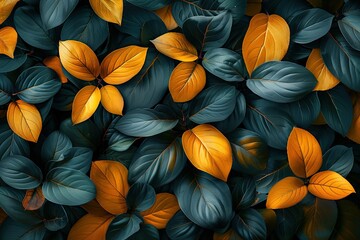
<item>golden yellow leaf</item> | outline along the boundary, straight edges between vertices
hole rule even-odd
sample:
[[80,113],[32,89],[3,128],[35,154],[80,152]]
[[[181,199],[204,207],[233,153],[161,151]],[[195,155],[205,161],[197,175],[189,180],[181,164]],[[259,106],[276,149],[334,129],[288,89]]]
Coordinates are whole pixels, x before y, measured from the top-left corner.
[[170,77],[169,84],[169,90],[172,97],[175,102],[184,102],[192,100],[205,86],[206,82],[206,74],[204,69],[201,65],[194,62],[180,62],[175,68],[172,73]]
[[242,46],[244,62],[250,75],[255,68],[265,62],[275,60],[280,60],[284,57],[287,52],[290,40],[290,30],[288,25],[285,20],[281,17],[275,14],[269,15],[263,13],[259,13],[252,17],[249,27],[245,35]]
[[104,108],[109,112],[114,114],[121,115],[124,107],[124,100],[119,90],[115,87],[111,85],[108,85],[104,86],[100,89],[101,93],[101,102]]
[[98,216],[90,214],[86,214],[86,215],[79,219],[72,227],[70,231],[67,239],[70,240],[106,240],[106,233],[111,221],[116,217],[112,215]]
[[352,95],[353,109],[353,117],[351,126],[347,134],[347,137],[353,141],[359,144],[360,144],[360,93],[357,93]]
[[48,67],[55,71],[60,79],[62,83],[67,83],[68,81],[67,77],[64,75],[61,64],[60,59],[58,56],[49,56],[43,60],[43,64]]
[[2,224],[8,216],[7,215],[3,210],[4,209],[0,208],[0,224]]
[[106,83],[111,84],[121,84],[128,81],[133,77],[140,71],[143,66],[145,61],[148,48],[133,45],[127,47],[121,48],[114,51],[105,57],[101,64],[101,70],[100,75]]
[[5,27],[1,29],[0,30],[0,54],[4,54],[11,58],[14,58],[14,52],[16,47],[18,35],[16,31],[13,27]]
[[152,207],[145,211],[141,212],[141,214],[143,217],[144,221],[146,224],[150,224],[157,228],[158,229],[164,229],[166,226],[168,222],[173,216],[180,208],[177,199],[175,195],[168,193],[158,193],[160,194],[156,194],[156,198],[155,202]]
[[182,136],[182,144],[186,155],[190,161],[196,168],[224,181],[227,181],[228,176],[232,166],[232,150],[229,142],[225,136],[218,130],[214,126],[207,124],[201,124],[190,130],[185,131]]
[[168,5],[166,6],[155,11],[155,12],[162,20],[169,31],[174,29],[178,27],[178,25],[173,17],[172,12],[172,6],[170,5]]
[[217,233],[215,232],[213,236],[213,240],[242,240],[242,239],[231,227],[229,230],[224,233]]
[[101,18],[106,21],[117,24],[121,25],[122,21],[123,13],[123,0],[89,0],[91,6],[95,13]]
[[197,60],[198,56],[196,48],[187,40],[184,34],[175,32],[170,32],[162,35],[151,41],[155,46],[158,51],[167,56],[173,59],[180,61],[187,62],[191,62]]
[[307,194],[307,187],[301,179],[294,177],[286,177],[275,184],[270,190],[268,194],[266,205],[267,208],[276,209],[287,208],[295,205],[301,201]]
[[0,0],[0,24],[2,24],[10,15],[17,2],[19,2],[19,0]]
[[19,100],[10,103],[8,107],[7,114],[7,121],[9,125],[13,132],[22,138],[28,141],[37,142],[42,128],[42,119],[39,111],[35,106],[25,102],[21,100]]
[[68,40],[64,41],[59,41],[59,52],[60,60],[62,64],[66,71],[67,71],[72,75],[77,78],[86,81],[91,81],[95,79],[99,75],[100,71],[100,67],[98,59],[96,55],[90,47],[83,43],[78,41],[72,40]]
[[40,187],[35,188],[37,189],[31,189],[27,190],[24,198],[22,202],[22,204],[25,210],[36,210],[40,208],[41,208],[45,201],[45,198],[42,192],[42,188]]
[[73,124],[77,124],[87,120],[88,119],[93,115],[97,108],[99,104],[101,99],[101,95],[100,91],[98,87],[92,85],[88,85],[88,86],[83,87],[76,95],[73,101],[72,106],[72,120]]
[[309,177],[317,172],[321,168],[322,162],[322,151],[320,146],[316,138],[312,134],[305,130],[300,128],[294,127],[291,132],[288,139],[287,146],[287,153],[288,157],[289,165],[292,171],[296,176],[300,177],[305,178]]
[[318,197],[323,199],[332,200],[338,200],[346,197],[352,193],[355,193],[353,186],[343,177],[339,174],[333,171],[327,170],[328,171],[323,171],[316,174],[311,177],[309,183],[308,188],[309,192]]
[[247,12],[245,12],[247,16],[253,16],[261,12],[262,6],[262,0],[247,0],[246,11]]
[[93,161],[90,173],[90,177],[94,183],[96,187],[97,191],[96,198],[100,205],[107,211],[115,215],[121,214],[127,212],[126,197],[129,187],[127,179],[128,177],[128,171],[125,166],[120,163],[115,161],[105,160],[99,161]]

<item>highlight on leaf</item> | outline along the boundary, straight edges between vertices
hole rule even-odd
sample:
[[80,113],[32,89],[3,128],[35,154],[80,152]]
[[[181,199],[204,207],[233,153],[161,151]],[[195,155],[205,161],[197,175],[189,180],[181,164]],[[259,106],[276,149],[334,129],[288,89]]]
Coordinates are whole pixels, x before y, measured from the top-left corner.
[[66,76],[64,75],[61,64],[60,58],[57,56],[49,56],[43,60],[43,64],[48,67],[55,71],[63,84],[68,82],[68,80]]
[[19,0],[0,0],[0,24],[2,24],[10,15],[17,2],[19,2]]
[[95,13],[101,18],[106,21],[117,24],[121,25],[122,21],[123,13],[123,0],[89,0],[91,6]]
[[72,116],[71,114],[73,124],[77,124],[85,121],[91,117],[93,115],[97,108],[101,100],[101,93],[99,88],[95,86],[91,85],[90,85],[83,87],[76,95],[73,101],[72,106]]
[[0,54],[4,54],[11,58],[14,58],[14,52],[16,47],[18,35],[16,31],[13,27],[9,27],[9,26],[0,29]]
[[124,100],[119,90],[115,87],[111,85],[105,85],[107,86],[103,86],[100,90],[101,94],[101,103],[104,108],[109,112],[113,114],[120,115],[122,115],[123,110],[124,106]]
[[155,12],[161,19],[164,23],[166,27],[169,31],[174,29],[178,27],[178,25],[175,20],[172,14],[172,5],[166,5],[168,6],[164,6],[164,7],[157,10]]
[[22,202],[22,206],[23,206],[25,210],[36,210],[40,208],[41,208],[45,201],[45,198],[42,192],[42,188],[40,187],[38,187],[34,189],[30,189],[26,191],[25,196]]

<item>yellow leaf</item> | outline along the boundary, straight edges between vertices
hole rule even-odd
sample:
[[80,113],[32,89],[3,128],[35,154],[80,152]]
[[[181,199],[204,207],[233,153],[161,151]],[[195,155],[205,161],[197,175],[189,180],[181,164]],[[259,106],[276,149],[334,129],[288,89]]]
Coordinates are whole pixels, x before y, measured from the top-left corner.
[[127,179],[128,177],[128,171],[125,166],[120,163],[115,161],[105,160],[99,161],[93,161],[90,173],[90,177],[94,183],[96,187],[97,191],[96,198],[100,205],[107,211],[115,215],[121,214],[127,212],[126,197],[129,187]]
[[133,45],[127,47],[121,48],[114,51],[105,57],[101,64],[101,72],[100,74],[104,81],[109,84],[121,84],[128,81],[133,77],[140,71],[143,66],[145,61],[148,48],[141,47]]
[[353,141],[359,144],[360,144],[360,93],[355,93],[357,94],[353,94],[352,98],[353,102],[353,117],[351,126],[347,134],[347,137]]
[[100,67],[98,59],[96,55],[90,47],[83,43],[78,41],[72,40],[68,40],[64,41],[59,41],[59,52],[60,60],[62,64],[66,71],[67,71],[72,75],[77,78],[86,81],[91,81],[95,79],[99,75],[100,71]]
[[121,25],[123,14],[123,0],[89,0],[91,6],[95,13],[101,18],[106,21],[117,24]]
[[172,97],[175,102],[184,102],[192,100],[205,86],[206,82],[206,74],[204,69],[201,65],[194,62],[180,62],[175,68],[172,73],[170,77],[169,84],[169,90]]
[[228,176],[232,166],[232,150],[229,142],[225,136],[221,132],[211,125],[207,124],[201,124],[190,130],[185,131],[182,136],[182,144],[186,155],[190,161],[196,168],[224,181],[227,181]]
[[190,62],[194,61],[198,59],[197,51],[195,47],[187,40],[184,34],[175,32],[170,32],[162,35],[151,41],[155,46],[158,51],[167,56],[173,59],[180,61],[186,62]]
[[166,6],[155,11],[155,12],[162,20],[169,31],[174,29],[178,27],[178,25],[173,17],[172,12],[172,6],[170,5],[168,5]]
[[2,24],[8,17],[11,13],[16,4],[19,0],[0,0],[0,24]]
[[249,16],[253,16],[261,12],[262,6],[262,0],[247,0],[246,11],[246,15]]
[[146,224],[150,224],[157,228],[158,229],[164,229],[166,226],[168,222],[173,216],[180,208],[177,199],[175,195],[168,193],[160,193],[156,195],[156,199],[155,202],[152,207],[145,211],[141,212],[141,214],[143,217],[144,221]]
[[87,120],[88,119],[93,115],[97,108],[99,104],[101,99],[101,95],[100,91],[98,87],[92,85],[88,85],[88,86],[83,87],[76,95],[73,101],[72,106],[72,120],[73,124],[77,124]]
[[4,54],[11,58],[14,58],[14,52],[16,47],[18,35],[16,31],[13,27],[5,27],[1,29],[0,30],[0,54]]
[[40,113],[35,106],[25,102],[21,100],[17,100],[16,102],[11,102],[8,107],[7,114],[7,121],[9,125],[13,132],[25,140],[33,142],[37,142],[42,128],[42,119]]
[[285,20],[281,17],[275,14],[271,15],[267,15],[263,13],[259,13],[252,17],[249,27],[245,35],[242,46],[244,61],[249,74],[251,74],[255,68],[265,62],[275,60],[281,60],[285,55],[288,49],[289,44],[290,40],[290,30],[288,25]]
[[297,176],[303,178],[309,177],[317,172],[321,168],[322,162],[322,151],[320,146],[317,140],[312,134],[305,130],[300,128],[294,127],[291,132],[288,139],[287,146],[287,153],[288,157],[289,165],[293,173]]
[[298,178],[294,177],[286,177],[275,184],[270,190],[268,194],[266,205],[267,208],[276,209],[287,208],[295,205],[301,201],[307,194],[307,188],[302,180]]
[[55,71],[60,79],[62,83],[67,83],[68,81],[67,77],[64,75],[61,64],[60,59],[58,56],[49,56],[43,60],[43,64],[48,67]]
[[22,204],[25,210],[36,210],[40,208],[41,208],[45,201],[45,198],[42,192],[42,188],[40,187],[35,188],[37,189],[31,189],[27,190],[24,198],[22,202]]
[[70,231],[67,239],[70,240],[106,240],[106,233],[111,221],[116,217],[112,215],[98,216],[90,214],[86,214],[86,215],[79,219],[72,227]]
[[328,170],[324,171],[318,173],[311,177],[309,183],[308,188],[309,192],[318,197],[323,199],[332,200],[338,200],[346,197],[352,193],[355,193],[353,186],[343,177],[339,174],[332,171]]
[[124,102],[123,98],[121,94],[117,88],[111,85],[108,85],[104,86],[100,89],[101,93],[101,102],[103,106],[108,112],[119,115],[122,115],[123,108],[124,106]]
[[321,55],[320,48],[315,48],[317,49],[313,49],[307,60],[306,64],[306,68],[312,72],[316,78],[317,78],[318,82],[313,91],[325,91],[330,89],[334,87],[340,82],[329,70],[326,66]]
[[213,236],[213,240],[242,240],[242,239],[234,230],[230,228],[229,230],[224,233],[217,233],[215,232]]

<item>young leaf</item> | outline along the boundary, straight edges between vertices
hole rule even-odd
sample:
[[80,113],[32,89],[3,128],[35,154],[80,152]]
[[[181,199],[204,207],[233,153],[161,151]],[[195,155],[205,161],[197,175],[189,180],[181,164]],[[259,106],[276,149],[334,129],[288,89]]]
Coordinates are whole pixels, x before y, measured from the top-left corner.
[[101,64],[101,68],[100,75],[106,83],[111,84],[121,84],[127,82],[139,72],[143,66],[145,61],[147,52],[147,48],[135,46],[134,44],[130,46],[126,47],[115,50],[105,57]]
[[287,208],[295,205],[301,201],[307,194],[307,188],[302,180],[298,178],[294,177],[286,177],[275,184],[271,189],[268,195],[266,206],[267,208],[276,209]]
[[346,197],[352,193],[355,193],[353,186],[343,177],[339,174],[333,171],[327,170],[328,171],[323,171],[316,174],[311,177],[309,183],[308,188],[309,192],[318,197],[323,199],[334,200],[338,200]]
[[186,102],[191,100],[205,87],[206,81],[206,74],[204,69],[201,65],[194,62],[180,62],[175,68],[172,73],[170,77],[169,84],[169,90],[174,102]]
[[360,19],[360,15],[348,15],[338,21],[338,23],[340,30],[344,37],[346,39],[350,46],[359,51],[360,51],[360,29],[359,25]]
[[117,24],[121,25],[122,21],[123,11],[123,2],[122,0],[118,1],[110,0],[112,1],[104,0],[89,0],[90,4],[95,13],[101,18],[106,21]]
[[186,155],[190,161],[196,168],[209,174],[226,182],[232,165],[232,152],[231,147],[229,142],[223,134],[211,125],[206,124],[202,124],[195,127],[195,128],[185,131],[182,136],[182,144]]
[[156,10],[155,13],[159,16],[166,26],[169,31],[174,29],[178,27],[178,25],[175,20],[172,14],[172,5],[168,5]]
[[46,57],[43,61],[43,64],[49,68],[55,71],[63,84],[68,82],[68,80],[64,74],[62,68],[60,58],[57,56],[48,56],[50,57]]
[[56,27],[62,24],[67,18],[74,9],[78,3],[80,1],[78,0],[54,0],[50,1],[46,0],[40,0],[39,7],[42,21],[47,29],[51,29]]
[[10,127],[13,131],[15,133],[22,138],[28,141],[37,142],[42,128],[42,121],[41,116],[39,112],[36,107],[21,100],[14,101],[9,104],[7,112],[7,121]]
[[300,128],[294,127],[289,136],[287,144],[287,151],[289,163],[291,169],[296,176],[303,178],[307,178],[311,176],[317,172],[321,168],[322,162],[322,151],[318,142],[312,134],[305,130]]
[[151,41],[155,46],[158,51],[167,56],[173,59],[180,61],[186,62],[190,62],[194,61],[198,59],[198,54],[196,49],[186,38],[184,34],[180,33],[173,32],[169,32],[162,35]]
[[27,190],[24,198],[22,202],[22,204],[25,210],[36,210],[40,208],[41,208],[45,201],[45,198],[42,192],[42,188],[40,187],[36,187],[38,188]]
[[91,81],[95,79],[99,75],[100,71],[100,67],[98,59],[96,55],[91,48],[90,48],[85,44],[81,42],[73,40],[68,40],[64,41],[59,41],[59,52],[60,60],[65,70],[75,77],[85,81]]
[[113,114],[120,115],[122,115],[123,110],[124,106],[124,100],[119,90],[115,87],[111,85],[105,85],[107,86],[103,86],[100,90],[101,96],[101,103],[104,108],[109,112]]
[[259,13],[254,16],[251,20],[242,45],[243,55],[247,70],[251,74],[255,68],[265,62],[273,60],[281,60],[285,55],[287,51],[289,45],[290,39],[290,30],[288,25],[285,20],[281,17],[275,14],[271,15],[267,15],[263,13]]
[[0,1],[0,24],[2,24],[8,17],[11,13],[16,4],[19,0],[4,0]]
[[85,121],[91,117],[93,115],[97,108],[101,100],[101,93],[99,88],[95,86],[91,85],[88,85],[81,89],[76,95],[73,101],[72,108],[72,120],[73,124],[77,124]]
[[0,29],[0,54],[4,54],[13,59],[14,57],[14,52],[16,47],[18,35],[16,31],[13,27],[5,27]]

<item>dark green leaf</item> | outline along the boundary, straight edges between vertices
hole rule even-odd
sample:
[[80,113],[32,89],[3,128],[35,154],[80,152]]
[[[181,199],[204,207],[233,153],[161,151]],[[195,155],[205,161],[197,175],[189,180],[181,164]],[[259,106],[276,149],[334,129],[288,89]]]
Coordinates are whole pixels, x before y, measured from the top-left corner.
[[309,9],[312,7],[307,1],[299,0],[290,0],[292,1],[284,0],[268,0],[263,2],[263,4],[265,11],[279,15],[283,18],[289,22],[289,20],[303,10]]
[[129,236],[128,240],[145,240],[143,239],[150,240],[156,240],[160,239],[159,233],[157,229],[153,226],[149,224],[140,224],[140,230],[138,231],[130,237]]
[[65,21],[74,9],[78,3],[79,0],[50,0],[52,1],[46,0],[40,0],[40,4],[39,5],[41,18],[43,23],[46,28],[47,29],[51,29],[60,25]]
[[241,210],[246,209],[250,208],[255,201],[256,195],[256,187],[254,179],[247,177],[249,178],[235,177],[237,178],[232,178],[230,182],[231,187],[232,199],[233,205],[236,211],[243,211]]
[[338,21],[338,24],[342,34],[347,41],[351,47],[359,51],[360,51],[360,14],[358,15],[349,15]]
[[152,40],[156,38],[161,35],[165,34],[167,31],[167,29],[165,25],[161,19],[154,19],[146,22],[144,24],[141,30],[141,42],[146,45],[150,45],[150,40]]
[[12,155],[21,155],[25,157],[29,157],[30,153],[30,148],[28,142],[20,137],[14,133],[13,132],[6,123],[2,123],[1,125],[0,123],[0,159],[2,159],[5,157]]
[[49,114],[52,108],[53,100],[53,98],[50,98],[50,99],[44,102],[37,104],[35,104],[35,106],[39,111],[43,122],[45,122],[46,121]]
[[127,168],[129,168],[129,166],[132,161],[132,159],[137,149],[137,148],[133,146],[128,149],[128,150],[123,152],[119,152],[108,149],[107,149],[100,155],[98,159],[104,159],[117,161],[121,163]]
[[360,2],[356,0],[344,0],[345,3],[343,7],[342,12],[345,16],[352,15],[360,15]]
[[354,156],[352,148],[349,148],[345,146],[341,145],[336,145],[329,149],[323,156],[323,163],[321,168],[320,171],[330,170],[338,173],[345,177],[349,174],[353,166],[354,160]]
[[[240,53],[242,48],[242,43],[249,25],[250,19],[252,18],[245,16],[244,17],[240,19],[240,21],[232,25],[232,27],[229,38],[225,44],[224,47],[229,49]],[[245,69],[247,68],[245,67],[244,67]]]
[[14,53],[14,57],[13,59],[3,54],[0,54],[0,73],[5,73],[10,72],[17,69],[26,62],[27,58],[28,55],[26,54],[22,51],[18,49],[16,49]]
[[115,129],[116,123],[119,121],[120,117],[116,117],[118,118],[113,119],[105,133],[105,139],[108,143],[108,149],[111,150],[120,152],[125,151],[137,140],[137,138],[128,136],[122,133]]
[[151,1],[145,0],[128,0],[126,1],[134,5],[143,9],[145,9],[151,11],[159,9],[165,6],[170,4],[171,2],[171,0],[155,0]]
[[308,48],[303,45],[295,43],[296,42],[290,42],[288,50],[284,58],[283,59],[287,61],[295,61],[295,62],[300,60],[305,59],[309,56],[312,50],[311,48]]
[[100,104],[96,110],[93,116],[94,123],[95,123],[102,132],[107,132],[111,123],[117,116],[108,112],[104,107]]
[[110,224],[107,231],[106,235],[106,239],[113,240],[122,239],[126,239],[128,238],[138,231],[139,231],[140,227],[140,223],[142,223],[142,219],[140,219],[137,215],[133,214],[121,214],[114,218]]
[[130,188],[127,194],[126,199],[127,205],[130,210],[135,210],[140,212],[148,209],[155,203],[156,197],[156,193],[153,187],[149,185],[150,184],[135,182]]
[[319,143],[323,153],[325,153],[332,145],[335,139],[335,131],[331,129],[328,125],[311,125],[307,130],[316,138]]
[[338,216],[336,224],[334,228],[334,230],[330,238],[332,240],[336,240],[343,239],[341,240],[355,239],[359,239],[360,237],[360,229],[358,225],[358,224],[360,220],[360,210],[359,206],[350,201],[346,200],[341,200],[337,202],[338,210]]
[[0,74],[0,105],[4,105],[8,103],[11,99],[11,95],[13,92],[13,84],[9,78],[6,75]]
[[277,218],[276,233],[276,235],[277,239],[282,240],[292,240],[300,227],[302,223],[303,217],[303,211],[297,206],[293,207],[279,210],[275,210]]
[[166,227],[166,232],[170,239],[185,240],[197,240],[202,232],[202,229],[197,225],[187,218],[183,212],[179,211],[171,218]]
[[44,224],[47,229],[51,231],[57,231],[64,228],[67,224],[68,223],[68,219],[67,214],[63,206],[52,203],[48,201],[44,204],[42,211],[43,209],[44,219]]
[[65,84],[62,84],[62,86],[58,93],[54,96],[53,108],[60,111],[67,111],[71,110],[73,100],[79,89],[76,88],[73,84],[69,83]]
[[0,238],[3,239],[17,239],[26,240],[43,239],[46,233],[46,229],[43,224],[23,224],[11,218],[7,218],[0,226]]
[[232,227],[241,238],[246,239],[252,239],[257,240],[266,239],[266,225],[264,220],[261,214],[254,209],[250,208],[246,210],[242,210],[239,214],[240,215],[235,215],[232,221],[231,225]]
[[51,160],[60,160],[61,155],[67,150],[71,148],[72,147],[72,143],[70,139],[64,134],[58,131],[54,131],[46,138],[42,146],[41,153],[41,157],[43,162],[47,162]]

